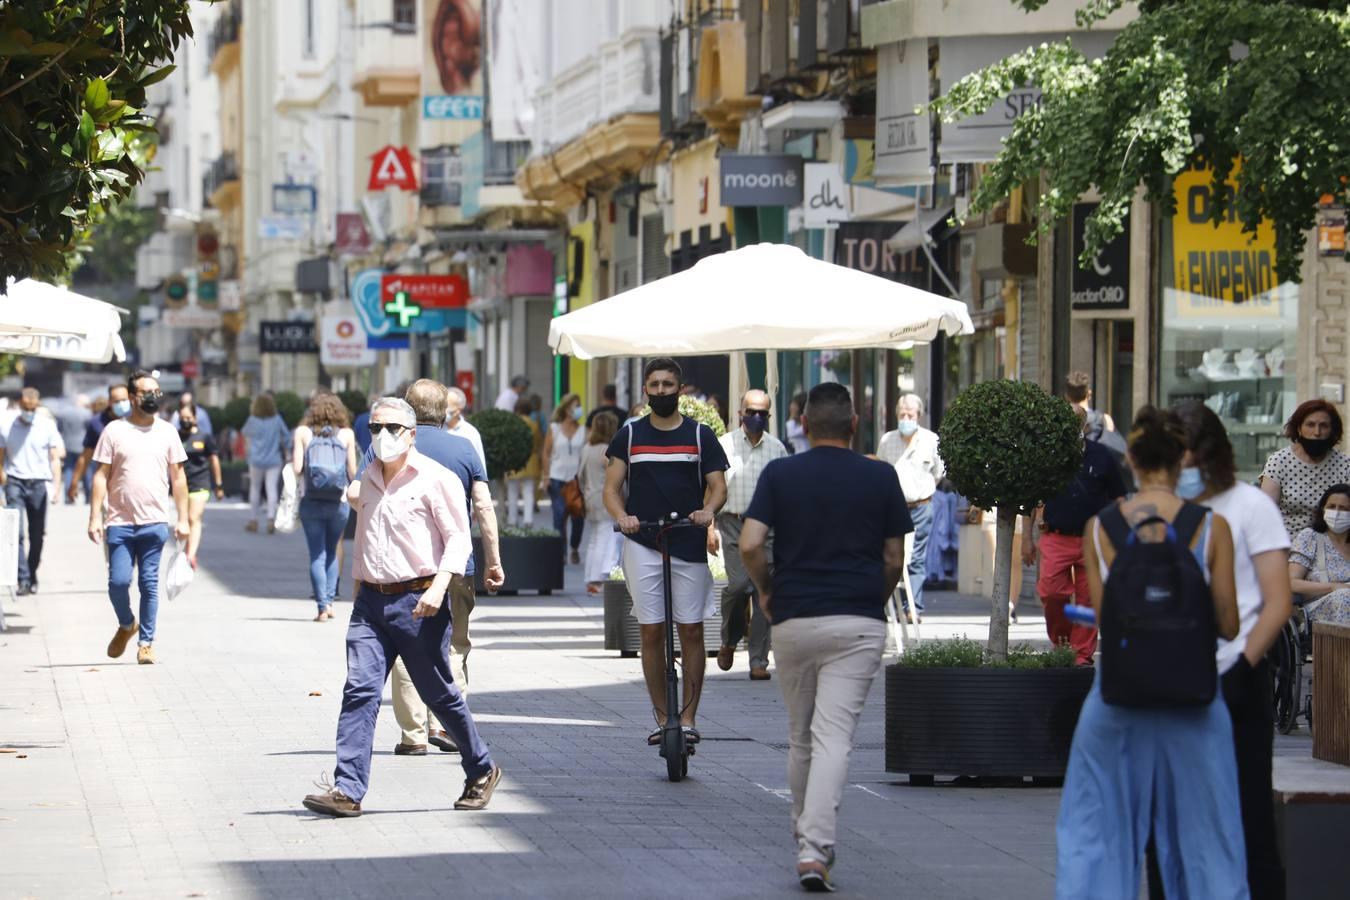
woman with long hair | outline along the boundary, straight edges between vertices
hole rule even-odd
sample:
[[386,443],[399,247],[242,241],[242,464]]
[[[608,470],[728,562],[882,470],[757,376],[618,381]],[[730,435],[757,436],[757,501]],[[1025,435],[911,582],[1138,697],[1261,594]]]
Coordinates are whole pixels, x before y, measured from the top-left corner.
[[[583,411],[579,395],[572,393],[562,398],[554,411],[542,449],[541,458],[544,469],[540,476],[541,486],[547,486],[552,504],[554,529],[564,538],[568,519],[562,488],[566,483],[577,477],[586,436],[582,425]],[[581,517],[572,517],[570,542],[572,564],[580,563],[580,548],[585,519]]]
[[197,567],[197,554],[202,540],[204,509],[213,490],[217,500],[223,499],[222,474],[217,446],[211,434],[202,432],[197,421],[195,408],[184,407],[180,410],[178,431],[187,457],[184,466],[188,489],[190,531],[186,551],[188,561],[195,571]]
[[584,575],[589,593],[598,593],[617,561],[616,543],[613,528],[614,521],[606,510],[603,499],[608,447],[619,427],[618,418],[611,412],[601,412],[593,419],[586,447],[582,452],[578,478],[585,502],[585,516],[587,523],[585,532]]
[[279,495],[279,482],[286,449],[289,442],[289,430],[278,411],[271,392],[263,392],[256,396],[252,404],[251,413],[242,430],[242,435],[245,439],[250,481],[249,498],[253,516],[245,527],[249,532],[257,532],[263,508],[261,500],[265,490],[266,498],[267,530],[270,535],[275,531],[274,523]]
[[[1056,830],[1058,850],[1056,897],[1066,900],[1088,897],[1137,897],[1141,867],[1151,832],[1155,838],[1163,883],[1169,897],[1247,898],[1246,868],[1231,720],[1218,692],[1207,705],[1139,708],[1103,700],[1103,667],[1110,665],[1105,651],[1077,722]],[[1183,536],[1209,587],[1216,633],[1230,641],[1239,633],[1231,530],[1223,516],[1190,505],[1177,496],[1177,485],[1187,447],[1185,432],[1176,415],[1147,406],[1140,410],[1130,431],[1127,453],[1140,490],[1114,507],[1133,534],[1131,545],[1181,539],[1172,526],[1183,515],[1197,526]],[[1103,524],[1106,510],[1088,522],[1083,543],[1090,598],[1099,622],[1108,628],[1114,616],[1103,614],[1108,576],[1119,551]],[[1102,634],[1103,647],[1120,637],[1108,631]],[[1196,668],[1197,660],[1182,661]]]
[[[308,548],[310,576],[318,609],[314,621],[324,621],[333,617],[331,606],[335,599],[339,572],[338,552],[350,509],[345,496],[346,485],[358,474],[355,432],[348,425],[348,412],[338,397],[328,391],[319,391],[312,399],[305,421],[296,429],[291,463],[303,493],[299,508],[299,517]],[[333,477],[337,467],[345,471],[346,479]]]
[[1330,485],[1350,482],[1350,457],[1335,449],[1343,437],[1343,422],[1335,406],[1322,398],[1300,403],[1286,424],[1284,434],[1291,444],[1271,454],[1261,475],[1261,489],[1278,504],[1289,536],[1293,538],[1310,525],[1318,500]]

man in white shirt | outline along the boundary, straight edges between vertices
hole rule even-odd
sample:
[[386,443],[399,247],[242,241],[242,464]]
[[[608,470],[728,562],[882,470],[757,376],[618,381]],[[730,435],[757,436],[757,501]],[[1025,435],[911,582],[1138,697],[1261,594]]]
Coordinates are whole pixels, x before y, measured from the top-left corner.
[[504,388],[497,398],[494,405],[496,409],[514,413],[516,405],[529,385],[529,380],[522,375],[517,375],[512,378],[508,387]]
[[467,398],[464,392],[456,387],[448,387],[448,399],[446,425],[446,429],[448,433],[467,439],[473,446],[486,470],[486,463],[485,454],[480,433],[463,415],[463,410],[467,403]]
[[56,501],[56,486],[60,486],[64,446],[53,416],[39,414],[40,393],[30,386],[21,392],[18,415],[0,432],[0,483],[3,487],[6,506],[21,510],[17,567],[18,579],[17,594],[25,595],[37,591],[37,571],[42,552],[48,503]]
[[[762,390],[749,390],[742,399],[739,412],[741,427],[722,436],[719,440],[731,466],[726,473],[728,500],[716,517],[727,573],[727,585],[722,592],[722,644],[718,654],[718,667],[728,672],[733,663],[735,649],[748,630],[746,608],[754,589],[741,557],[739,543],[742,526],[763,469],[769,462],[789,455],[787,447],[767,430],[771,408],[771,398]],[[770,624],[758,603],[750,604],[748,643],[751,680],[769,680]]]
[[876,456],[895,467],[914,527],[912,552],[908,555],[907,568],[913,596],[907,608],[911,621],[919,622],[924,609],[923,587],[926,576],[926,550],[932,524],[932,498],[938,483],[945,475],[945,466],[938,453],[938,439],[936,434],[920,425],[919,421],[924,414],[924,402],[916,394],[904,394],[897,403],[897,429],[883,434]]

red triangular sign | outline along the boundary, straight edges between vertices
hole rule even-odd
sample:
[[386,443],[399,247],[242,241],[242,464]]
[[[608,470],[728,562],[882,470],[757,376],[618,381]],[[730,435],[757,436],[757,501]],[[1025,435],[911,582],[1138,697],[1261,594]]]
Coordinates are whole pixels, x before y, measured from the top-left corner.
[[372,164],[367,190],[376,191],[391,187],[409,191],[417,191],[417,181],[413,172],[411,155],[406,148],[389,145],[372,155]]

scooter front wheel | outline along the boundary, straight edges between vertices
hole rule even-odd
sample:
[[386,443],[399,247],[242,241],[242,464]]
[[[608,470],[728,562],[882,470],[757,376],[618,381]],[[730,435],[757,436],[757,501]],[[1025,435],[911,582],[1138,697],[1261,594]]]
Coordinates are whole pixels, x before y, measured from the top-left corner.
[[662,733],[661,755],[666,759],[668,777],[671,782],[680,782],[687,772],[687,758],[685,736],[682,729],[678,728],[668,729]]

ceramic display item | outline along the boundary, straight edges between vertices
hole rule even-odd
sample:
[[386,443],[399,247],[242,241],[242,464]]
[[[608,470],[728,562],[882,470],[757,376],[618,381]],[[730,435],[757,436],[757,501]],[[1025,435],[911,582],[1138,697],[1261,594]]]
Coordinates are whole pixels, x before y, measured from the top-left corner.
[[1266,355],[1265,360],[1269,373],[1273,377],[1278,377],[1284,375],[1285,351],[1280,347],[1276,347]]
[[1236,374],[1236,369],[1231,363],[1227,363],[1227,351],[1221,348],[1216,348],[1204,352],[1202,359],[1201,371],[1207,378],[1215,379]]
[[1262,357],[1255,349],[1245,348],[1235,353],[1234,360],[1239,374],[1245,377],[1262,377],[1265,373]]

